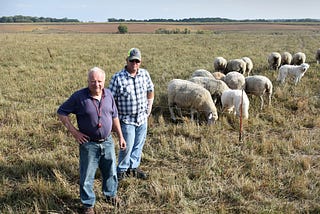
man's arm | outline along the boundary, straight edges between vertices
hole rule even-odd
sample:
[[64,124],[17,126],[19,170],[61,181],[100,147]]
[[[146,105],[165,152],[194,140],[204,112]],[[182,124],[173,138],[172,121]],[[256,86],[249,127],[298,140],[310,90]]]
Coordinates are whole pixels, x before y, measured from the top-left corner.
[[76,140],[79,144],[84,144],[82,143],[88,142],[88,136],[82,133],[77,129],[75,128],[70,119],[69,116],[64,115],[60,114],[58,114],[58,116],[60,120],[63,124],[68,130]]
[[147,105],[148,109],[147,110],[148,116],[151,114],[152,108],[154,97],[154,93],[152,90],[151,92],[147,92],[147,99],[148,103]]
[[122,132],[120,124],[119,119],[120,118],[116,117],[114,118],[113,119],[112,130],[117,133],[120,149],[122,150],[126,149],[126,143],[124,138]]

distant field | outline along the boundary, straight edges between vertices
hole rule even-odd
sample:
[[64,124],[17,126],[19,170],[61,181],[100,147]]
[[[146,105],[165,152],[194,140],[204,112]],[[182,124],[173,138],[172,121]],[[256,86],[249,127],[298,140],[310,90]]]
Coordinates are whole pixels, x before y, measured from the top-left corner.
[[[176,29],[180,29],[182,30],[186,28],[192,32],[201,31],[243,31],[262,30],[266,31],[275,30],[302,30],[320,31],[320,24],[311,23],[311,24],[283,23],[222,23],[207,24],[193,23],[174,23],[176,24],[168,23],[122,23],[128,26],[129,33],[153,33],[160,28],[169,30]],[[119,23],[80,23],[54,24],[50,23],[40,24],[18,24],[0,24],[0,32],[68,32],[91,33],[117,33],[118,29]]]

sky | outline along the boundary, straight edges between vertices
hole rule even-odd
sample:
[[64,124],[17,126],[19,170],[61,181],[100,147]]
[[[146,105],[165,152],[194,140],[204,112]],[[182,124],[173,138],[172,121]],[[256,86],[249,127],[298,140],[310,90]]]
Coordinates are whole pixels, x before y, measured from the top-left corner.
[[107,0],[0,0],[0,17],[19,15],[40,17],[61,18],[77,19],[83,22],[106,22],[109,18],[124,19],[128,20],[133,19],[139,20],[158,19],[158,18],[167,19],[202,18],[216,18],[216,17],[240,20],[247,19],[300,19],[305,18],[320,19],[320,0],[261,0],[167,0]]

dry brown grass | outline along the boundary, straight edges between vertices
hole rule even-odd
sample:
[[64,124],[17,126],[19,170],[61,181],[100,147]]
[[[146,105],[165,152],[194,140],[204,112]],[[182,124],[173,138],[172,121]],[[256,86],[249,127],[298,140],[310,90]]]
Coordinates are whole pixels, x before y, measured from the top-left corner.
[[[319,143],[320,133],[320,93],[319,89],[320,69],[313,56],[319,44],[320,36],[318,31],[298,31],[270,31],[230,32],[182,35],[133,34],[123,35],[83,33],[23,33],[0,33],[0,86],[0,213],[79,213],[78,158],[78,146],[58,120],[56,113],[58,106],[74,91],[86,85],[86,72],[90,67],[99,66],[107,72],[107,80],[124,65],[125,54],[130,47],[139,47],[142,51],[143,59],[142,66],[148,69],[155,83],[156,95],[146,144],[144,150],[141,168],[151,174],[147,182],[130,178],[119,185],[119,195],[125,203],[117,210],[104,202],[98,172],[95,184],[97,198],[96,209],[97,213],[320,213],[320,187],[318,182],[320,174],[320,147]],[[274,84],[274,92],[271,106],[260,111],[260,102],[258,98],[250,97],[249,119],[243,123],[243,141],[239,143],[239,121],[231,115],[219,113],[219,119],[213,127],[191,122],[187,113],[179,124],[171,123],[167,105],[166,85],[173,78],[187,79],[195,69],[201,68],[213,71],[212,61],[215,56],[223,56],[228,59],[248,56],[252,58],[254,63],[253,74],[267,75]],[[305,52],[310,68],[297,86],[287,83],[281,86],[275,82],[276,72],[268,71],[266,56],[273,51]]]

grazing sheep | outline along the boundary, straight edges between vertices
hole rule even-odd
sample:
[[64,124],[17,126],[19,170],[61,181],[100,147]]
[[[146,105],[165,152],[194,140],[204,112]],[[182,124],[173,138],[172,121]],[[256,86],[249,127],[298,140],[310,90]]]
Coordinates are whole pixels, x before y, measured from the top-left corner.
[[214,78],[218,80],[222,80],[225,76],[225,74],[221,72],[213,72],[212,74]]
[[317,62],[318,65],[320,62],[320,47],[316,52],[315,58]]
[[[168,87],[168,103],[171,116],[172,120],[176,121],[176,118],[174,114],[173,107],[175,106],[181,108],[186,108],[191,109],[191,120],[193,120],[194,112],[204,113],[209,125],[213,122],[218,119],[217,109],[208,90],[197,84],[186,80],[174,79],[169,82]],[[180,115],[181,117],[181,111],[179,111]]]
[[293,55],[292,62],[293,65],[300,65],[306,62],[306,57],[305,53],[299,52],[297,53],[296,53]]
[[278,70],[279,66],[280,68],[281,62],[281,57],[280,53],[276,52],[272,52],[268,57],[268,61],[269,67],[271,70]]
[[249,76],[253,68],[253,64],[252,60],[248,57],[242,57],[242,59],[246,64],[246,69],[245,74],[246,72],[247,76]]
[[212,74],[210,74],[212,73],[204,69],[199,69],[195,71],[194,71],[191,76],[191,78],[193,77],[200,76],[205,77],[209,77],[214,78]]
[[249,100],[247,95],[245,91],[243,90],[237,90],[239,89],[234,90],[230,89],[223,92],[221,97],[222,107],[223,111],[227,110],[229,112],[227,113],[235,112],[233,113],[239,117],[240,117],[241,113],[240,114],[241,106],[242,104],[242,114],[245,119],[248,119],[249,115]]
[[294,79],[294,84],[297,85],[297,84],[301,79],[302,77],[308,69],[310,64],[304,63],[300,65],[284,65],[280,67],[279,72],[277,79],[278,82],[279,80],[282,84],[284,83],[287,76],[292,76],[296,79]]
[[227,60],[225,58],[221,57],[216,57],[214,60],[213,65],[216,72],[224,72],[224,71],[226,68],[227,64]]
[[292,57],[291,53],[287,52],[283,52],[281,55],[281,65],[286,65],[286,64],[290,65],[292,61]]
[[224,73],[226,74],[232,71],[236,71],[242,74],[244,74],[246,71],[246,62],[245,62],[241,59],[231,59],[233,60],[229,60],[228,62]]
[[245,85],[245,79],[244,75],[235,71],[231,72],[229,72],[223,79],[223,80],[227,85],[230,89],[243,89]]
[[225,82],[221,80],[217,80],[212,78],[204,77],[192,77],[194,78],[190,78],[189,81],[200,85],[209,91],[212,97],[215,104],[221,100],[221,96],[223,92],[224,91],[229,89],[229,88]]
[[251,94],[259,97],[261,101],[260,109],[262,110],[264,105],[263,95],[267,95],[268,99],[268,107],[271,103],[271,98],[273,90],[273,85],[269,78],[266,77],[261,75],[253,75],[255,76],[250,76],[245,78],[245,91],[247,94],[247,95]]

